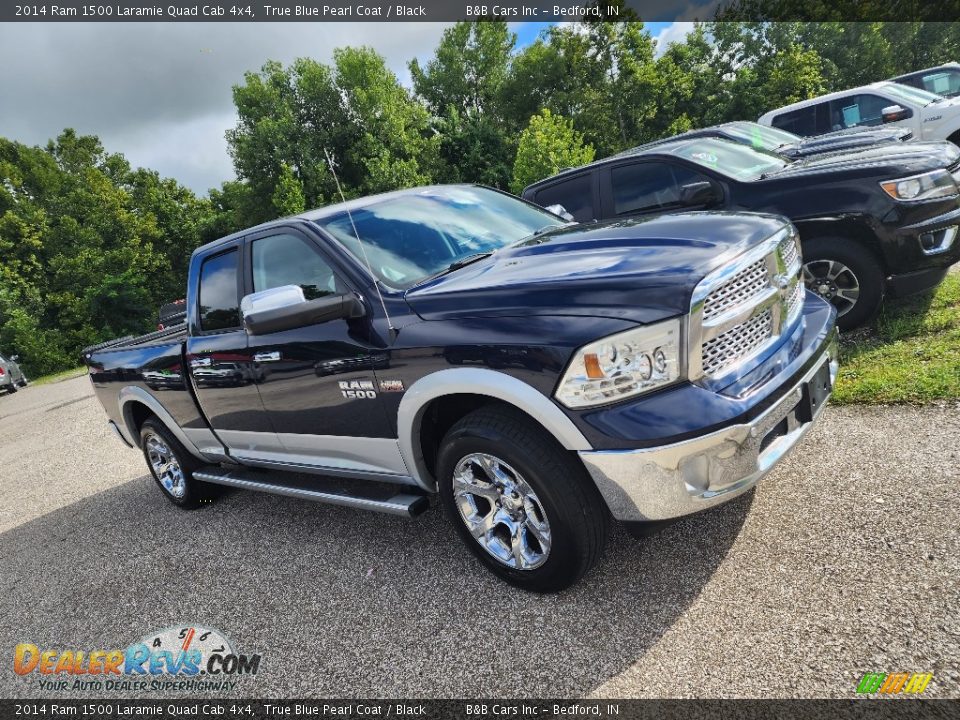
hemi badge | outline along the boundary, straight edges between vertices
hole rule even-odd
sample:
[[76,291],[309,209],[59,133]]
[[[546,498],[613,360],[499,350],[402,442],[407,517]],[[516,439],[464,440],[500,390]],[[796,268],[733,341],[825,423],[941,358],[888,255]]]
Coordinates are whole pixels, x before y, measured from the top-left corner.
[[405,389],[402,381],[398,379],[393,380],[380,380],[379,384],[381,392],[404,392]]

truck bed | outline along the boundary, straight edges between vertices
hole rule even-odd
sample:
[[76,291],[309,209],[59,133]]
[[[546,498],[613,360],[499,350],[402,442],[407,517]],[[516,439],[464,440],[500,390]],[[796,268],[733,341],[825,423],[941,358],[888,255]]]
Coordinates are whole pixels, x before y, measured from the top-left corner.
[[180,323],[172,327],[138,336],[126,336],[84,348],[82,352],[83,359],[89,359],[89,355],[94,352],[115,351],[130,349],[136,347],[149,346],[155,344],[167,344],[186,339],[187,331],[186,323]]

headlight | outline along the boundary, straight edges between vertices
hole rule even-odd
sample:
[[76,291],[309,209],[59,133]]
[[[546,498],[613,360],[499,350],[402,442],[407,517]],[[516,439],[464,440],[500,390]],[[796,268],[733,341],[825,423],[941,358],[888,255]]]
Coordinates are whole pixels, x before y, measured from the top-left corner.
[[632,397],[676,381],[680,376],[680,345],[681,327],[679,318],[619,333],[586,345],[574,354],[556,390],[555,397],[568,408],[579,408],[600,405]]
[[881,182],[880,185],[887,194],[896,200],[907,201],[919,201],[952,196],[958,194],[958,187],[950,173],[942,169],[910,177]]

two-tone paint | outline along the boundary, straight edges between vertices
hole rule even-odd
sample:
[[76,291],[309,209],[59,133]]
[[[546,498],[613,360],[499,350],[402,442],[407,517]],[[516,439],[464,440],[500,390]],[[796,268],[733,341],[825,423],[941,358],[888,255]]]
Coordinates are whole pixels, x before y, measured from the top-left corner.
[[[567,450],[583,453],[664,446],[723,428],[746,426],[780,401],[817,362],[822,363],[833,332],[834,310],[826,303],[807,293],[802,323],[720,385],[684,381],[634,399],[585,410],[570,410],[553,399],[557,383],[575,350],[599,338],[640,325],[689,314],[693,291],[706,276],[784,229],[786,220],[774,215],[704,212],[602,224],[561,227],[404,291],[383,288],[379,296],[365,267],[316,223],[342,205],[247,230],[196,250],[191,260],[187,297],[187,325],[180,333],[88,352],[86,358],[96,393],[126,443],[138,445],[138,427],[149,412],[158,416],[190,451],[203,460],[414,485],[426,491],[435,491],[434,454],[446,428],[471,409],[491,400],[512,405],[538,422]],[[199,322],[198,287],[202,261],[225,252],[240,252],[237,300],[251,292],[250,242],[279,231],[298,234],[314,245],[365,309],[362,315],[256,337],[242,328],[204,333]],[[373,388],[372,393],[346,394],[344,388]]]

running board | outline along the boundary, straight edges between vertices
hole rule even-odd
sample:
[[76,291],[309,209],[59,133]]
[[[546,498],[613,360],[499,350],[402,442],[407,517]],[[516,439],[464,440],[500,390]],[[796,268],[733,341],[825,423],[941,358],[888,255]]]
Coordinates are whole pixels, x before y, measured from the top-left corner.
[[278,494],[316,502],[374,511],[409,517],[414,517],[426,511],[431,505],[426,495],[393,491],[392,487],[379,482],[380,488],[365,487],[357,482],[350,483],[350,491],[340,488],[325,490],[309,487],[281,484],[269,481],[271,477],[262,472],[221,467],[208,467],[192,472],[193,477],[200,481],[248,490]]

